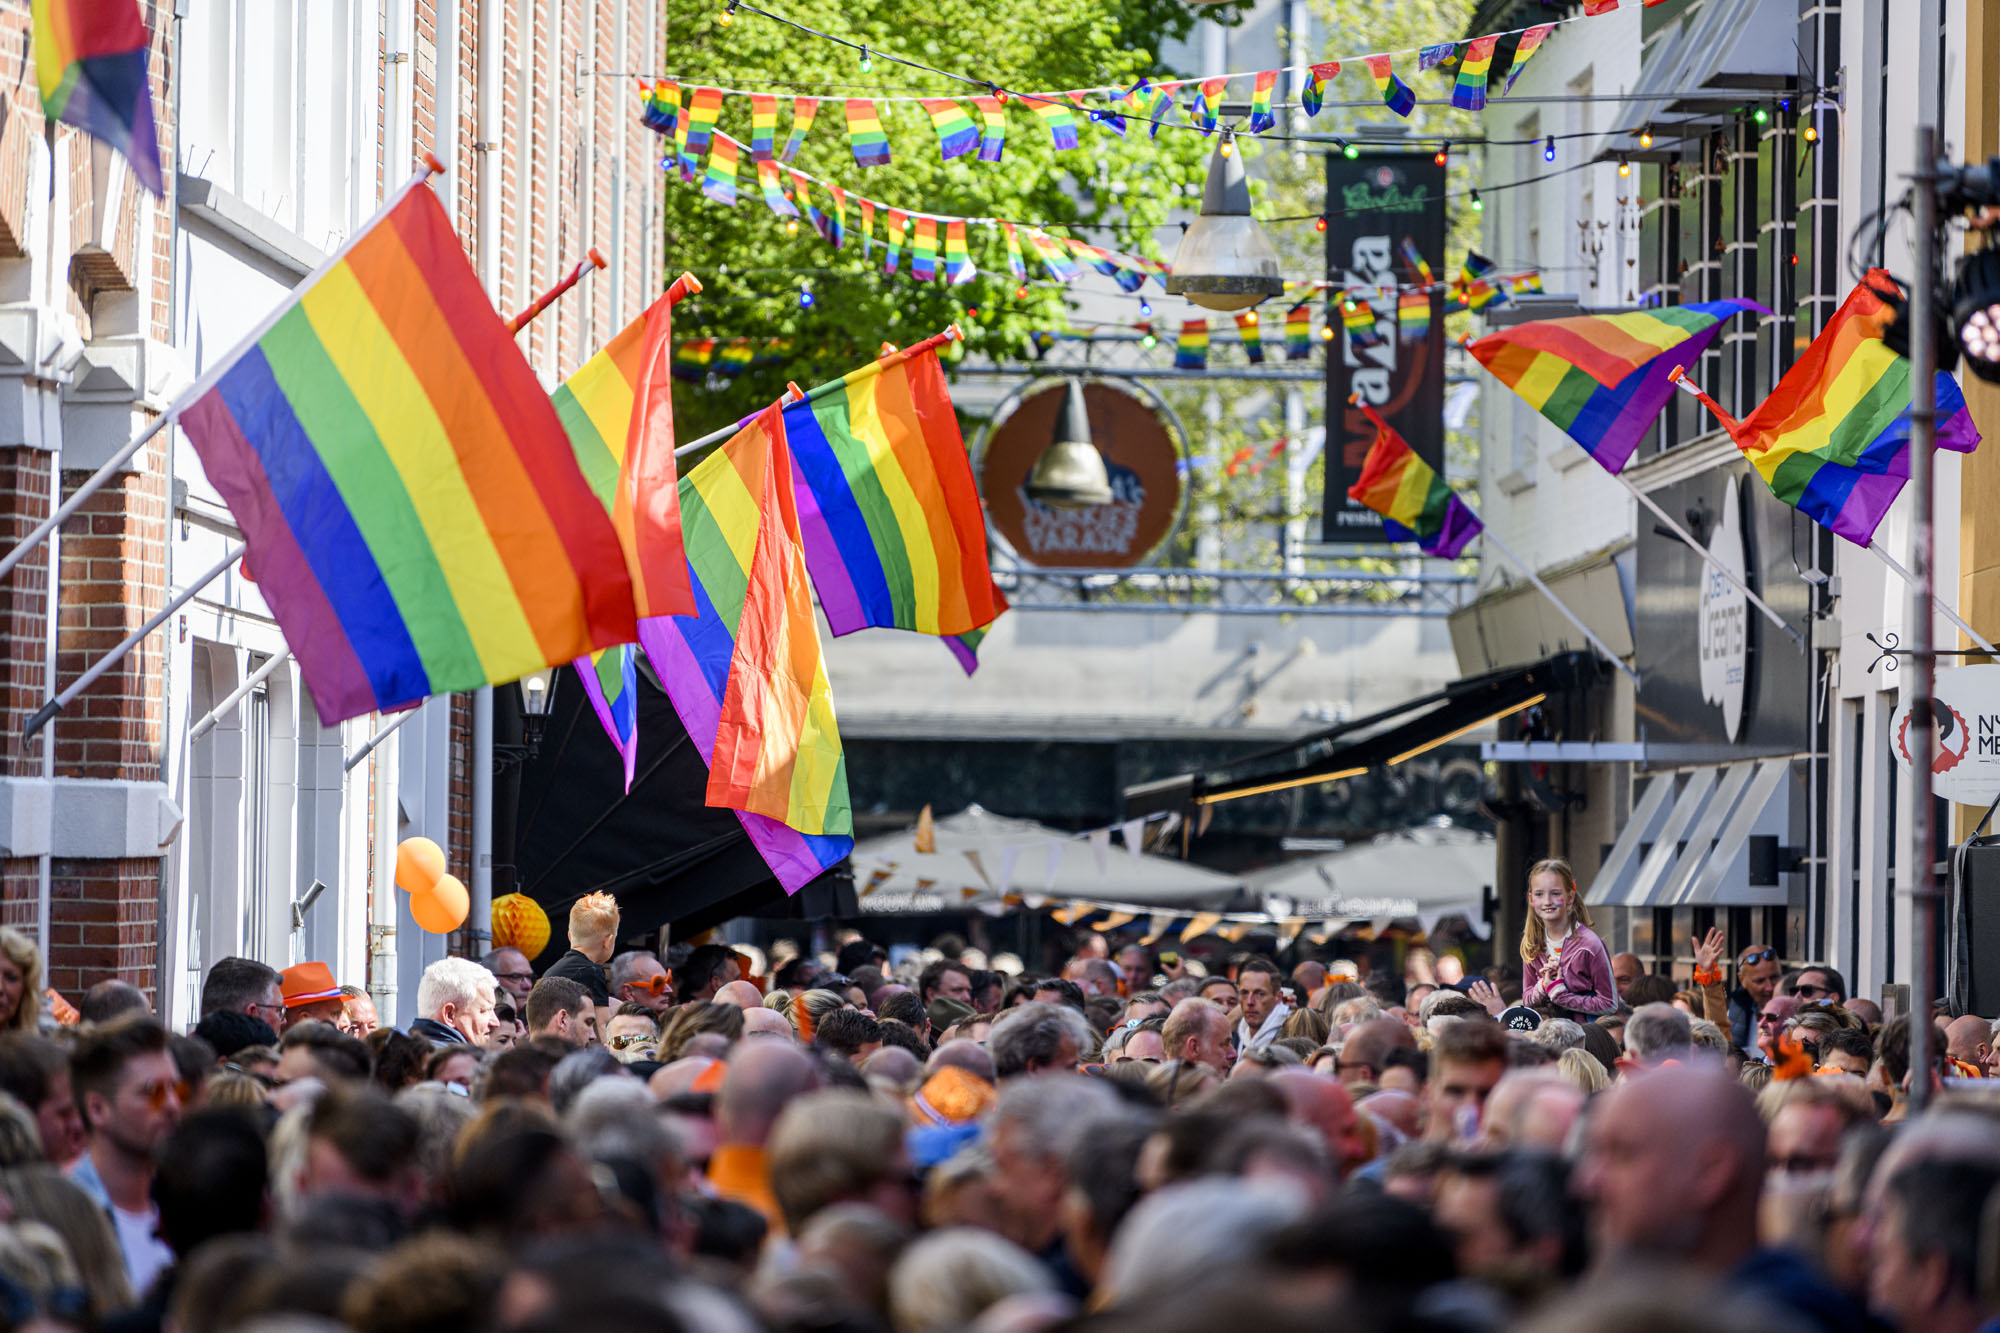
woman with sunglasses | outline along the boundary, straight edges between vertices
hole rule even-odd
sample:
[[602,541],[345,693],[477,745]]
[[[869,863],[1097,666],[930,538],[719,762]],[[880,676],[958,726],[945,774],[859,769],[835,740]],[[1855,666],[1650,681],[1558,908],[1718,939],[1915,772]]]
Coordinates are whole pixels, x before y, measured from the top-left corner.
[[[1583,1023],[1617,1008],[1619,1000],[1607,948],[1593,929],[1568,862],[1552,858],[1534,863],[1528,874],[1528,913],[1519,948],[1526,983],[1522,1004],[1552,1004]],[[1491,984],[1479,981],[1467,992],[1496,1016],[1507,1006]]]

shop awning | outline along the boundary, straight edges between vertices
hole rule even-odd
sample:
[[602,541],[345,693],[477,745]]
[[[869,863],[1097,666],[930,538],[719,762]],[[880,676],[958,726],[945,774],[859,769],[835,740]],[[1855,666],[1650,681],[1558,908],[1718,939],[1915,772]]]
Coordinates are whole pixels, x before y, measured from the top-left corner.
[[1185,774],[1124,789],[1127,817],[1163,810],[1178,810],[1359,775],[1377,767],[1392,767],[1555,695],[1599,679],[1609,668],[1588,653],[1562,653],[1534,664],[1473,676],[1386,710],[1336,726],[1237,761],[1221,771]]
[[1415,918],[1427,933],[1445,916],[1464,915],[1482,939],[1486,932],[1486,892],[1496,880],[1496,841],[1493,835],[1460,828],[1423,827],[1386,834],[1333,852],[1256,871],[1246,876],[1246,884],[1273,919],[1304,919],[1317,923]]
[[1680,146],[1661,131],[1675,126],[1717,122],[1732,114],[1746,101],[1775,97],[1796,84],[1798,7],[1789,0],[1711,0],[1668,21],[1646,42],[1640,77],[1593,156],[1600,158],[1621,153],[1638,156],[1636,134],[1650,125],[1656,136],[1655,153],[1677,154]]
[[1692,906],[1783,906],[1788,894],[1781,884],[1752,884],[1750,877],[1749,839],[1760,834],[1785,840],[1789,825],[1790,758],[1768,758],[1647,776],[1630,817],[1585,896],[1588,905],[1645,908]]

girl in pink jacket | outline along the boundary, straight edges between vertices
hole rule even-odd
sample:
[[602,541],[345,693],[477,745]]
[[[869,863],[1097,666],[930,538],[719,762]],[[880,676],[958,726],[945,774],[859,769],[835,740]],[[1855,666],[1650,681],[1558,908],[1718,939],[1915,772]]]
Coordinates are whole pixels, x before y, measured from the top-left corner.
[[1592,928],[1570,865],[1561,859],[1547,859],[1534,864],[1528,875],[1528,917],[1520,945],[1523,968],[1525,1005],[1547,1002],[1588,1018],[1614,1010],[1619,1001],[1606,946]]

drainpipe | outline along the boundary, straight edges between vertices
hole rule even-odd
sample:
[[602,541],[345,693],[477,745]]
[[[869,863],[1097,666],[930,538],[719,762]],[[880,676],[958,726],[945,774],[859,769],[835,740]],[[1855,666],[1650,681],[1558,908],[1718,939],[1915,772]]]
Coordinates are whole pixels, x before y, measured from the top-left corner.
[[372,765],[374,796],[373,891],[370,902],[370,934],[373,947],[369,970],[370,991],[383,1026],[397,1026],[397,900],[394,880],[398,826],[398,806],[395,775],[400,766],[400,739],[393,733],[375,748]]
[[[477,191],[477,244],[480,278],[490,297],[497,301],[501,288],[500,106],[503,71],[504,22],[500,0],[481,0],[478,19],[477,150],[481,155]],[[472,797],[472,862],[469,886],[470,907],[465,932],[467,952],[478,957],[490,932],[493,769],[492,758],[492,689],[485,687],[473,692],[471,775]],[[524,27],[523,88],[525,94],[532,45],[532,26]],[[522,188],[525,192],[527,162],[523,161]]]
[[470,886],[470,906],[465,936],[468,952],[474,956],[485,953],[485,942],[490,936],[490,917],[492,897],[492,857],[494,774],[493,751],[493,687],[487,685],[474,692],[472,738],[472,876]]

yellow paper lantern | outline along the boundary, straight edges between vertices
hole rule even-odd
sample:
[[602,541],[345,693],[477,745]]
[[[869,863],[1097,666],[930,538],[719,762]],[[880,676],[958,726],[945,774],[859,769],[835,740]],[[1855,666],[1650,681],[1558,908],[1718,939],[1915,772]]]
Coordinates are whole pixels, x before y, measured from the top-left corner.
[[437,843],[429,838],[419,836],[405,839],[397,846],[395,880],[398,887],[414,896],[423,894],[439,883],[446,873],[447,865],[445,855]]
[[522,893],[509,893],[494,900],[491,909],[491,935],[494,948],[510,947],[518,950],[532,962],[545,950],[551,937],[551,924],[545,911],[537,901]]
[[464,884],[454,876],[445,873],[428,892],[411,894],[411,914],[418,926],[429,933],[444,934],[456,929],[464,923],[469,911],[469,893]]

